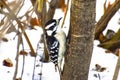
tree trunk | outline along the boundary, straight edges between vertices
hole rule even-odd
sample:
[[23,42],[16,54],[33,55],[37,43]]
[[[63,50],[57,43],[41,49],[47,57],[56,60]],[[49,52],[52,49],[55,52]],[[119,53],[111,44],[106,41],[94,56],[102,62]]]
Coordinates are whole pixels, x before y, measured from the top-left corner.
[[92,54],[93,46],[94,36],[94,32],[95,16],[95,8],[96,0],[72,0],[71,5],[71,18],[70,22],[71,20],[70,28],[71,26],[70,31],[70,42],[69,49],[67,53],[67,57],[65,63],[64,71],[63,73],[62,80],[86,80],[88,79],[89,67]]

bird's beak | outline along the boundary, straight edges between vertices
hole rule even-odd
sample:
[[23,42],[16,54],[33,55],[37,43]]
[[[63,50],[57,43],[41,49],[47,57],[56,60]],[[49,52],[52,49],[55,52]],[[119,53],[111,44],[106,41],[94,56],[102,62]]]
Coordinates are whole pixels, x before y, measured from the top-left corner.
[[59,21],[63,18],[62,17],[57,20]]
[[57,20],[57,24],[59,24],[59,23],[62,18],[62,17]]

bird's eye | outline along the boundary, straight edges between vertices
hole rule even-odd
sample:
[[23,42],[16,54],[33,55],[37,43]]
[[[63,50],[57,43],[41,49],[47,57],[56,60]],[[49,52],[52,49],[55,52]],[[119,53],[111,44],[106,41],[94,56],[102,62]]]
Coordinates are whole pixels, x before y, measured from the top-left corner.
[[50,27],[49,30],[53,30],[55,26],[56,25],[54,25]]

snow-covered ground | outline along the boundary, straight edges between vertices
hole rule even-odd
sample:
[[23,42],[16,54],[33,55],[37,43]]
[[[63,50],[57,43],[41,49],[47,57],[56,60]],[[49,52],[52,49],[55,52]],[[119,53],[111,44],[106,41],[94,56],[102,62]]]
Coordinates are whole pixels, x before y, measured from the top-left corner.
[[[114,72],[116,64],[118,58],[114,55],[112,53],[108,54],[106,54],[104,49],[97,47],[97,43],[98,44],[100,43],[98,41],[94,41],[94,48],[91,63],[90,67],[89,76],[88,80],[112,80],[112,79]],[[25,62],[24,71],[22,79],[25,80],[32,80],[33,75],[34,63],[35,62],[36,62],[35,65],[34,80],[40,80],[40,76],[41,78],[41,80],[60,80],[59,74],[58,70],[56,73],[54,66],[52,62],[46,63],[42,63],[39,61],[40,57],[40,56],[43,52],[43,49],[39,48],[41,49],[37,51],[38,55],[36,58],[32,57],[28,54],[29,55],[25,56]],[[16,34],[13,32],[11,33],[6,35],[9,41],[7,42],[0,41],[0,80],[12,80],[14,74],[16,61],[15,60],[17,48],[17,37],[14,39],[13,39]],[[36,51],[38,42],[41,37],[40,35],[41,35],[42,30],[41,28],[37,28],[37,30],[26,30],[26,32],[28,35],[33,46],[35,51]],[[110,22],[107,28],[107,29],[111,29],[115,31],[117,31],[119,29],[120,25],[117,24],[120,14],[117,12]],[[97,13],[96,17],[96,21],[98,21],[100,17],[103,13],[103,5],[105,1],[103,0],[97,0],[97,6],[96,13]],[[21,73],[23,64],[23,57],[21,54],[19,57],[19,62],[17,78],[21,77]],[[13,63],[13,67],[9,67],[3,66],[3,60],[5,59],[7,58],[11,59]],[[67,31],[69,30],[68,25],[69,27],[69,17],[70,13],[68,11],[67,18],[67,19],[64,25],[65,26],[64,31],[65,29],[67,35],[68,32]],[[105,68],[106,69],[101,72],[96,71],[96,67],[95,66],[96,64],[100,65],[100,66]],[[55,14],[54,18],[59,18],[59,15],[58,17],[57,12],[62,14],[61,15],[63,18],[64,14],[60,12],[62,11],[61,10],[57,10],[56,12],[56,16]],[[25,39],[23,39],[24,41],[25,49],[28,53],[29,52],[29,48],[27,44]],[[26,2],[30,4],[28,0],[25,0]],[[25,6],[25,8],[30,8],[27,6]],[[21,11],[19,15],[23,13]],[[120,80],[120,77],[119,78],[116,80]],[[106,33],[106,30],[103,32]],[[22,48],[23,47],[19,48],[22,49]],[[42,75],[39,74],[42,73]],[[119,75],[120,76],[120,72]]]
[[[113,77],[116,64],[118,58],[113,54],[111,53],[107,53],[109,54],[105,53],[105,50],[96,46],[96,42],[97,43],[99,42],[94,41],[95,45],[94,43],[94,48],[92,58],[90,67],[89,72],[89,79],[87,80],[112,80],[112,76]],[[107,68],[106,69],[102,71],[100,70],[96,70],[96,66],[94,65],[98,64],[102,67],[101,68],[105,67],[103,68]],[[120,80],[119,78],[118,80]]]
[[[95,43],[99,43],[95,41],[94,49],[91,63],[89,75],[89,79],[87,80],[100,80],[99,77],[100,75],[101,80],[112,80],[117,59],[117,57],[115,55],[111,54],[106,54],[104,49],[97,47],[97,44]],[[0,51],[0,79],[7,80],[12,80],[13,74],[14,76],[15,64],[16,48],[17,38],[14,40],[11,39],[14,37],[9,37],[10,41],[8,42],[1,42]],[[41,68],[42,66],[42,76],[41,76],[42,80],[59,80],[59,73],[57,72],[55,72],[54,64],[52,62],[48,63],[43,63],[39,62],[40,56],[37,56],[36,61],[36,66],[39,65],[39,66],[35,68],[35,80],[39,80],[40,76],[40,75],[37,74],[40,74]],[[24,69],[23,80],[30,80],[32,79],[34,63],[35,58],[30,56],[31,55],[29,55],[25,57],[25,67]],[[3,66],[2,62],[3,62],[4,58],[5,59],[7,58],[11,59],[14,64],[14,66],[9,68],[10,67]],[[19,78],[21,75],[23,61],[23,57],[24,56],[20,55],[19,60],[19,64],[18,73],[17,77]],[[95,71],[95,65],[98,64],[102,67],[105,67],[106,69],[105,71],[101,72]],[[29,52],[28,47],[25,48],[26,52],[28,50]],[[37,53],[42,53],[42,50],[41,50]],[[12,33],[11,33],[12,35],[14,34]],[[33,40],[31,39],[30,39],[31,41]],[[120,78],[118,79],[116,80],[119,80]],[[8,36],[10,36],[9,34]],[[54,73],[54,77],[53,75]],[[36,38],[37,40],[37,37]],[[34,40],[33,41],[34,43]]]

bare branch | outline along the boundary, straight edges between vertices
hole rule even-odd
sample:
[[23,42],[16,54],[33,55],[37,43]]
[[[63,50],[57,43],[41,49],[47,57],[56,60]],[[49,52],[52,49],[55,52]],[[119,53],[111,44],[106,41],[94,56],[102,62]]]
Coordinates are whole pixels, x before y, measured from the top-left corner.
[[69,7],[70,0],[67,0],[67,5],[64,16],[63,22],[61,26],[61,29],[63,27],[66,17]]
[[120,34],[120,30],[119,28],[118,32],[113,35],[112,38],[111,38],[107,41],[100,44],[98,46],[103,48],[106,49],[107,49],[113,52],[113,54],[116,50],[116,49],[120,48],[120,38],[119,40]]
[[111,52],[115,52],[116,49],[120,48],[120,40],[114,41],[110,41],[112,40],[105,42],[98,45],[98,46],[111,51]]
[[16,64],[15,67],[16,65],[14,75],[13,77],[13,80],[17,80],[16,79],[18,68],[19,56],[19,49],[21,41],[21,35],[18,35],[18,39],[17,46],[17,52],[15,60],[16,60]]
[[[3,11],[3,9],[0,9],[0,11],[4,16],[5,14],[4,18],[5,17],[4,21],[4,25],[0,26],[1,30],[0,28],[0,33],[1,37],[0,38],[4,37],[5,34],[11,32],[11,30],[14,31],[16,31],[14,26],[13,25],[12,23],[11,25],[12,22],[9,17],[6,17],[6,14],[2,13]],[[6,4],[9,5],[10,9],[11,7],[12,12],[13,12],[17,15],[19,11],[22,7],[24,2],[24,0],[15,0],[17,1],[13,1],[9,3]],[[3,1],[8,2],[6,0]],[[2,3],[1,4],[5,7]],[[0,0],[0,2],[1,2],[1,1]],[[13,4],[14,4],[14,5],[13,6]]]
[[120,0],[117,0],[109,7],[101,18],[96,25],[95,32],[95,39],[98,39],[100,34],[106,29],[107,25],[110,20],[118,10],[120,7]]
[[[120,66],[120,55],[119,55],[116,66],[113,78],[112,80],[117,80],[119,72]],[[119,52],[119,54],[120,54],[120,53]]]
[[25,31],[24,30],[23,26],[22,26],[20,21],[18,20],[16,16],[7,5],[4,1],[5,0],[1,0],[0,2],[6,7],[9,12],[11,17],[13,17],[11,19],[15,20],[17,22],[18,26],[21,30],[23,32],[23,36],[24,35],[27,42],[31,50],[31,56],[36,56],[35,52],[29,39]]

